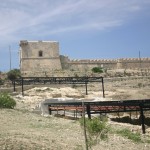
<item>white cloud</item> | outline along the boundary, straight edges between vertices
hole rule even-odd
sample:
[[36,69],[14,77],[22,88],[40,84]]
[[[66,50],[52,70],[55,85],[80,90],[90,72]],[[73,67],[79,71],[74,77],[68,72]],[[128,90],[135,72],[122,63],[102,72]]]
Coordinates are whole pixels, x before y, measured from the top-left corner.
[[1,37],[1,43],[8,40],[13,41],[18,40],[23,37],[34,37],[37,35],[41,34],[42,36],[50,34],[56,34],[77,31],[84,31],[89,30],[95,31],[106,30],[107,28],[111,28],[122,25],[130,19],[135,17],[134,16],[145,8],[149,3],[145,0],[130,0],[123,1],[119,0],[106,0],[108,1],[100,0],[41,0],[6,0],[1,0],[0,7],[0,18],[1,22],[0,25],[0,33],[4,40]]

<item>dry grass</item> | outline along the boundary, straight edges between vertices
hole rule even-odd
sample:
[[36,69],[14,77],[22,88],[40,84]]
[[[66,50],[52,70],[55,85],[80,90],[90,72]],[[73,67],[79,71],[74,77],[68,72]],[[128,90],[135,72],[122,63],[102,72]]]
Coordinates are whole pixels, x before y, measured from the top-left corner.
[[21,149],[75,149],[77,145],[83,145],[84,140],[82,136],[82,132],[78,123],[75,122],[70,120],[65,120],[61,118],[50,117],[46,118],[29,112],[24,112],[16,110],[4,109],[6,110],[2,109],[0,111],[0,121],[1,119],[0,126],[0,149],[20,150]]
[[[10,109],[0,109],[0,150],[43,150],[84,150],[85,148],[83,132],[78,121],[64,119],[51,116],[47,117],[47,118],[28,111],[35,107],[42,100],[50,97],[52,92],[55,94],[56,91],[52,90],[45,90],[48,92],[47,94],[40,90],[35,95],[34,91],[30,94],[29,90],[25,92],[26,96],[22,97],[18,97],[17,102],[17,109],[14,110]],[[136,80],[107,82],[105,83],[106,97],[109,99],[141,99],[150,98],[149,90],[150,88],[149,79],[145,80]],[[92,147],[93,150],[98,150],[102,149],[107,150],[138,150],[136,149],[149,150],[150,148],[150,142],[148,142],[150,138],[150,130],[146,130],[146,135],[141,135],[142,142],[135,143],[133,141],[119,135],[114,132],[108,134],[108,141],[100,141],[100,143]],[[141,127],[129,124],[109,122],[111,126],[118,130],[126,127],[128,129],[134,132],[141,132]],[[89,94],[86,98],[97,97],[101,97],[102,93],[98,92],[101,90],[99,84],[95,85],[88,85]],[[85,93],[85,86],[81,87],[77,87],[76,89],[82,92],[78,94],[82,95],[81,93]],[[73,92],[66,91],[66,93],[72,94]],[[142,86],[138,84],[142,82]],[[30,101],[32,97],[33,101]],[[60,89],[57,90],[60,92]]]
[[[83,133],[82,129],[78,121],[64,119],[62,118],[57,118],[52,116],[47,118],[27,111],[14,110],[10,109],[0,109],[0,149],[5,150],[42,150],[40,149],[47,150],[80,150],[85,149]],[[114,133],[110,133],[109,135],[108,133],[108,140],[106,141],[100,141],[100,143],[94,146],[93,147],[94,150],[105,149],[118,150],[122,149],[126,150],[127,148],[130,149],[135,150],[140,149],[149,150],[150,148],[150,144],[148,143],[136,143],[136,144],[130,140],[124,137],[122,137]],[[116,126],[114,127],[119,129],[119,125],[114,125]]]

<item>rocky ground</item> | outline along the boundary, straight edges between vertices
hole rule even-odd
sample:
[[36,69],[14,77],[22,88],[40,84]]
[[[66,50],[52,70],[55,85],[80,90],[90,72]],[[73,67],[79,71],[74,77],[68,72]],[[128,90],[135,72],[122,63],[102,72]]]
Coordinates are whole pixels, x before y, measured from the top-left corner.
[[[38,149],[47,149],[52,150],[56,149],[73,150],[80,150],[85,149],[84,137],[83,130],[80,126],[79,122],[74,120],[70,120],[62,118],[57,118],[53,116],[49,116],[45,117],[39,114],[34,113],[35,108],[39,107],[41,102],[46,99],[53,98],[58,98],[62,100],[74,98],[82,100],[83,99],[104,100],[116,100],[139,99],[146,99],[150,98],[150,92],[149,94],[150,87],[149,80],[150,80],[147,76],[146,78],[117,78],[113,80],[108,78],[104,80],[105,84],[105,92],[106,98],[102,98],[101,84],[88,84],[88,95],[85,95],[85,87],[80,85],[80,86],[77,85],[73,87],[72,86],[50,87],[36,87],[25,91],[23,96],[18,92],[12,94],[17,103],[15,110],[1,109],[0,112],[0,149],[14,150],[29,149],[33,150]],[[146,128],[146,134],[142,135],[140,126],[127,123],[120,123],[112,121],[109,119],[108,123],[111,127],[116,129],[125,128],[132,130],[130,131],[141,133],[142,142],[137,143],[130,140],[115,133],[108,133],[108,140],[104,141],[101,141],[96,145],[91,148],[94,150],[98,150],[102,149],[111,150],[127,150],[125,149],[135,150],[139,149],[146,150],[150,150],[150,129],[148,125]]]

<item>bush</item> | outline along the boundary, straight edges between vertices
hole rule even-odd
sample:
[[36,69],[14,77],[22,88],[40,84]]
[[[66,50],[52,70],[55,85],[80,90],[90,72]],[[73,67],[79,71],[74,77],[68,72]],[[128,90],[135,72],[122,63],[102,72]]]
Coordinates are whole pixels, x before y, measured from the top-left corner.
[[[110,129],[107,125],[106,119],[101,120],[98,118],[92,118],[94,119],[89,120],[91,119],[87,119],[85,120],[86,124],[85,122],[86,126],[86,129],[88,133],[88,146],[91,147],[91,146],[96,144],[101,140],[106,140],[108,137],[108,132]],[[82,118],[81,117],[80,122],[81,126],[85,125],[84,124],[84,119]]]
[[11,109],[15,107],[16,105],[16,101],[12,98],[6,93],[0,93],[0,108],[11,108]]
[[21,77],[20,70],[18,69],[14,69],[12,70],[7,73],[7,77],[9,80],[13,80],[18,78]]
[[99,67],[94,67],[93,69],[92,67],[92,72],[97,73],[103,73],[103,68]]
[[94,118],[94,119],[88,121],[87,124],[87,128],[89,133],[93,135],[98,134],[96,133],[101,133],[105,128],[106,125],[104,121],[100,121],[98,118]]

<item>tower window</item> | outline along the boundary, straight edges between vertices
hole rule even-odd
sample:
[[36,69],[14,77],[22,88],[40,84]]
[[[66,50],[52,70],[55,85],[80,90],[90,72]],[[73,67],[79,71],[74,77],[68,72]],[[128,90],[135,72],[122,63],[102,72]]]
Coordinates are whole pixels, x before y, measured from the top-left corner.
[[43,55],[43,51],[39,51],[39,57],[42,57]]

